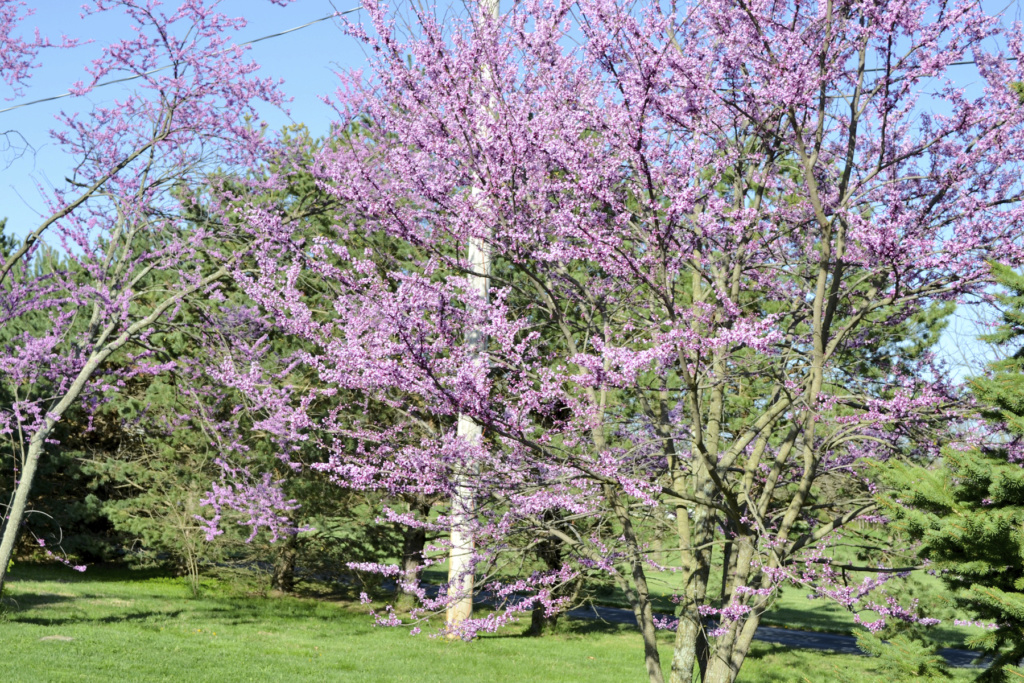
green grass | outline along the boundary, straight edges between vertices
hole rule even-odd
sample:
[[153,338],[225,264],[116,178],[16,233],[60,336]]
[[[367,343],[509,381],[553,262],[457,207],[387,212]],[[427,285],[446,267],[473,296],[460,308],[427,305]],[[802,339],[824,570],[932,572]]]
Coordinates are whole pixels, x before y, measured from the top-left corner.
[[[632,630],[593,622],[568,622],[558,634],[537,639],[520,637],[521,624],[472,643],[448,642],[423,635],[410,637],[407,630],[374,628],[364,606],[347,602],[308,598],[251,596],[228,584],[208,582],[201,598],[192,598],[183,580],[164,577],[156,573],[96,567],[79,576],[61,568],[21,565],[12,574],[0,623],[0,650],[3,654],[5,681],[97,681],[123,683],[134,681],[368,681],[379,682],[576,681],[620,683],[645,681],[639,636]],[[879,682],[869,658],[795,650],[757,643],[739,679],[748,682],[833,681],[840,670],[854,683]],[[667,664],[671,656],[671,633],[662,635],[662,660]],[[957,672],[955,680],[970,680],[969,672]]]
[[[853,614],[829,599],[807,599],[808,591],[786,585],[761,621],[762,625],[840,634],[853,634],[858,628],[853,620]],[[953,619],[971,620],[975,618],[953,608],[948,593],[938,578],[919,572],[910,578],[904,579],[894,578],[886,585],[891,594],[901,596],[905,602],[908,597],[927,596],[933,601],[948,603],[939,611],[928,615],[941,618],[943,623],[929,629],[928,635],[943,647],[965,648],[969,640],[985,633],[981,628],[953,625]],[[648,579],[656,612],[673,613],[675,606],[669,598],[676,592],[681,592],[681,575],[677,573],[649,571]],[[623,607],[628,606],[625,596],[616,588],[609,586],[596,594],[595,601],[601,604]],[[859,572],[850,572],[850,581],[857,584],[868,574]],[[710,583],[713,594],[717,593],[720,576],[713,576]],[[866,621],[871,621],[878,617],[871,612],[865,612],[860,616]]]

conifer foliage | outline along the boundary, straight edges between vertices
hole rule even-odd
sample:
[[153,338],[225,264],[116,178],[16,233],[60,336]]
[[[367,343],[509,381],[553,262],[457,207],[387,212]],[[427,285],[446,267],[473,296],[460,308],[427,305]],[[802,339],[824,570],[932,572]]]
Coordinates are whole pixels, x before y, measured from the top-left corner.
[[[311,242],[287,219],[288,205],[239,208],[257,237],[257,270],[234,270],[237,285],[286,333],[303,339],[305,371],[318,385],[294,388],[247,370],[223,378],[260,402],[281,438],[316,442],[327,461],[321,469],[347,489],[438,497],[437,533],[473,509],[476,584],[505,601],[488,616],[462,621],[446,635],[471,638],[541,606],[548,615],[566,609],[555,588],[598,570],[621,585],[640,624],[649,681],[664,681],[655,628],[676,628],[670,683],[733,683],[759,622],[782,582],[798,584],[851,608],[885,578],[868,579],[864,591],[839,584],[823,549],[853,521],[877,512],[865,465],[905,453],[934,460],[960,404],[958,390],[929,359],[896,342],[885,374],[855,362],[880,336],[949,301],[985,293],[992,256],[1023,264],[1024,112],[1008,84],[1024,79],[1018,56],[985,53],[992,38],[1016,49],[1024,40],[973,4],[720,2],[643,8],[602,0],[556,3],[526,0],[490,19],[477,2],[443,21],[422,9],[401,17],[384,5],[365,1],[366,23],[348,28],[372,56],[367,71],[341,75],[334,144],[316,155],[312,173],[343,209],[325,236]],[[648,538],[679,549],[679,620],[656,621],[650,597]],[[519,567],[520,540],[559,539],[562,567],[509,575],[506,567]],[[972,54],[987,85],[978,97],[927,85]],[[490,248],[490,299],[484,301],[468,283],[481,272],[463,254],[474,239]],[[478,472],[474,505],[459,508],[453,484],[468,467]],[[463,414],[483,426],[483,441],[469,449],[455,426]],[[912,609],[889,603],[871,608],[888,620],[915,620]],[[352,419],[376,404],[398,417],[395,423]],[[324,417],[304,409],[331,391],[339,408]],[[308,297],[301,282],[312,274],[324,280],[328,297]],[[487,337],[486,363],[466,343],[468,329]],[[677,527],[669,534],[650,521],[670,509]],[[353,248],[356,239],[392,245],[391,252]],[[422,595],[426,611],[444,609],[443,599]],[[387,577],[402,576],[398,564],[377,567]],[[709,578],[721,566],[726,578],[717,586]],[[251,506],[223,495],[215,503]],[[408,626],[393,614],[381,623]]]
[[[0,330],[21,330],[0,345],[0,390],[11,398],[0,403],[0,434],[4,449],[17,465],[14,494],[4,497],[2,537],[0,541],[0,591],[29,506],[33,485],[48,446],[55,446],[57,425],[78,406],[94,404],[138,374],[157,374],[169,368],[150,363],[148,341],[158,320],[175,316],[184,300],[197,292],[209,296],[215,283],[229,274],[224,262],[240,257],[245,245],[222,234],[216,244],[232,244],[232,254],[223,258],[210,244],[210,230],[190,230],[183,214],[183,187],[203,187],[211,169],[254,168],[268,148],[256,104],[279,106],[285,99],[275,82],[253,76],[258,67],[224,32],[243,28],[245,21],[212,10],[216,3],[189,0],[163,12],[155,0],[100,0],[83,8],[85,15],[118,13],[131,23],[133,36],[107,45],[87,69],[87,78],[69,88],[69,105],[84,102],[95,87],[109,79],[133,80],[133,92],[111,108],[100,106],[61,111],[51,139],[73,161],[67,182],[44,193],[45,214],[4,257],[0,270]],[[0,1],[0,77],[18,92],[33,67],[38,50],[50,44],[39,37],[30,42],[12,36],[23,35],[24,3],[5,0]],[[36,272],[41,246],[59,244],[66,265],[41,278]],[[118,353],[132,353],[129,372],[115,376],[109,363]],[[37,321],[41,330],[25,329],[25,320]],[[171,286],[157,275],[178,274]]]
[[[295,504],[276,472],[313,470],[352,493],[400,502],[381,509],[382,524],[408,527],[402,565],[351,561],[349,569],[385,576],[419,601],[406,623],[390,610],[378,624],[419,625],[466,594],[452,582],[429,595],[418,578],[432,556],[425,535],[471,535],[470,571],[496,607],[489,615],[448,624],[447,635],[470,638],[540,609],[547,618],[567,609],[575,581],[599,574],[618,583],[638,618],[649,681],[664,683],[656,628],[675,628],[669,683],[734,683],[759,623],[783,583],[882,616],[868,628],[921,620],[911,607],[865,602],[887,574],[842,586],[825,550],[856,521],[877,522],[878,502],[866,467],[911,453],[915,462],[935,462],[963,403],[958,388],[917,344],[891,335],[925,325],[950,302],[986,293],[992,257],[1024,266],[1024,109],[1008,84],[1024,81],[1024,28],[1006,28],[979,3],[937,0],[712,0],[687,4],[572,0],[509,1],[497,18],[472,0],[443,20],[415,2],[405,16],[374,0],[362,2],[365,21],[345,28],[370,54],[368,69],[341,74],[331,139],[320,148],[264,134],[257,113],[285,97],[225,35],[245,23],[213,11],[215,0],[184,0],[165,17],[154,0],[97,0],[91,12],[122,11],[137,27],[134,38],[111,45],[72,95],[82,98],[103,79],[132,78],[138,93],[117,108],[63,114],[55,139],[76,161],[69,184],[49,194],[48,215],[5,260],[0,273],[0,327],[42,318],[46,328],[0,346],[0,383],[13,397],[0,407],[0,432],[20,466],[0,545],[0,588],[40,463],[77,406],[90,407],[137,379],[182,371],[176,357],[163,362],[159,342],[197,298],[224,303],[229,282],[253,304],[236,316],[255,339],[205,324],[206,337],[230,342],[202,372],[240,404],[212,424],[226,476],[207,497],[211,538],[232,514],[244,514],[254,529],[295,532]],[[997,552],[1013,547],[1019,447],[1010,428],[970,439],[1002,469],[950,455],[948,480],[921,469],[908,522],[923,535],[957,505],[987,513],[962,537],[996,542],[969,550],[978,570],[1000,579],[1001,596],[1021,589]],[[652,547],[677,548],[679,619],[655,618],[648,580]],[[16,41],[20,11],[0,13],[0,37],[12,46],[0,75],[16,88],[43,42]],[[43,238],[59,242],[76,267],[42,281],[30,271]],[[313,227],[291,187],[314,185],[329,202]],[[262,473],[245,436],[257,433],[279,456]],[[969,59],[978,67],[975,87],[963,92],[953,73]],[[992,645],[1015,657],[1009,630],[999,630]],[[461,439],[466,417],[482,430],[481,439]],[[466,255],[478,243],[489,267]]]
[[894,515],[921,544],[919,554],[955,593],[961,606],[969,609],[991,630],[971,644],[995,656],[982,681],[1007,681],[1007,668],[1024,659],[1024,456],[1024,277],[1005,266],[993,264],[993,276],[1008,291],[995,297],[1003,309],[1001,326],[982,339],[1003,348],[1019,346],[1015,353],[990,364],[988,373],[969,382],[986,423],[961,443],[945,447],[940,467],[896,467],[890,475],[898,493],[888,501]]

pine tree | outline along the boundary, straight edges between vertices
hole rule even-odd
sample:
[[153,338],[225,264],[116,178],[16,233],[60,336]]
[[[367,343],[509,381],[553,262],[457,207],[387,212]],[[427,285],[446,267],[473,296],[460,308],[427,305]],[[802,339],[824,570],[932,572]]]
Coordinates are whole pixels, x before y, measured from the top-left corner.
[[[979,681],[1006,681],[1014,665],[1024,658],[1024,345],[1013,354],[990,364],[987,375],[971,379],[970,388],[988,425],[997,430],[992,444],[968,449],[951,447],[944,448],[942,462],[933,468],[899,465],[890,470],[889,479],[895,489],[886,502],[898,525],[921,542],[919,552],[953,592],[959,606],[973,613],[981,621],[994,623],[997,628],[968,643],[994,657],[991,664]],[[1006,266],[992,264],[994,280],[1008,290],[996,297],[1002,308],[1002,322],[994,333],[982,337],[983,341],[1002,347],[1019,345],[1024,339],[1024,277]]]
[[[72,409],[55,428],[53,441],[45,447],[46,456],[39,464],[40,479],[30,498],[17,551],[21,557],[41,556],[50,549],[60,556],[69,555],[79,561],[92,562],[111,558],[118,537],[101,512],[102,500],[112,493],[89,474],[68,450],[68,444],[99,443],[110,437],[102,422],[87,430],[88,417]],[[13,499],[16,479],[23,466],[26,443],[12,431],[0,437],[0,512],[6,512]],[[13,349],[24,343],[22,335],[43,336],[50,321],[47,312],[41,311],[10,317],[10,309],[0,315],[0,351]],[[54,277],[55,273],[73,270],[75,264],[62,257],[55,249],[42,242],[27,261],[28,272],[39,281]],[[33,388],[0,380],[0,410],[8,409],[17,396],[23,400],[32,395],[45,395],[54,389],[45,383]],[[21,242],[6,231],[7,219],[0,219],[0,258],[6,258],[21,248]],[[40,550],[40,543],[46,543],[46,550]]]

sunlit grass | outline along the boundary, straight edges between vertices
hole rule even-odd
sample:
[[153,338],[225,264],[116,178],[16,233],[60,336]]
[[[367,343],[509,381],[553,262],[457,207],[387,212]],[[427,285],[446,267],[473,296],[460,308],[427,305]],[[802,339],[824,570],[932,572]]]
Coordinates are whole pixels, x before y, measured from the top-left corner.
[[[808,599],[809,590],[786,585],[776,597],[770,609],[762,618],[762,625],[841,634],[853,634],[859,627],[855,625],[853,614],[834,601],[826,599]],[[942,618],[942,623],[928,630],[927,634],[943,647],[964,648],[969,639],[984,633],[980,628],[954,625],[954,618],[970,622],[972,616],[953,607],[949,594],[938,578],[919,572],[907,579],[895,578],[885,587],[889,594],[898,596],[907,604],[911,597],[927,594],[932,600],[944,604],[939,612],[930,612],[926,615]],[[676,606],[670,599],[673,594],[682,592],[682,578],[680,573],[650,571],[647,575],[656,610],[672,614]],[[595,595],[596,602],[608,605],[626,607],[627,603],[624,595],[616,588],[610,586]],[[859,583],[869,573],[849,572],[849,580],[854,584]],[[710,583],[712,595],[716,595],[721,575],[712,575]],[[872,621],[878,616],[866,610],[860,615],[864,621]]]
[[[95,568],[81,576],[60,568],[19,566],[14,570],[0,621],[0,644],[7,681],[314,681],[414,681],[418,683],[498,681],[645,682],[640,638],[632,629],[592,622],[567,622],[557,634],[540,638],[521,638],[521,623],[470,644],[427,637],[434,626],[424,626],[422,635],[410,636],[408,629],[375,628],[365,606],[346,601],[250,595],[240,583],[206,582],[202,596],[194,599],[184,581],[150,572]],[[831,681],[836,667],[852,677],[850,681],[876,682],[869,658],[796,650],[756,643],[740,681]],[[666,666],[671,657],[671,634],[662,634],[662,656]],[[969,680],[967,673],[958,672],[956,680]]]

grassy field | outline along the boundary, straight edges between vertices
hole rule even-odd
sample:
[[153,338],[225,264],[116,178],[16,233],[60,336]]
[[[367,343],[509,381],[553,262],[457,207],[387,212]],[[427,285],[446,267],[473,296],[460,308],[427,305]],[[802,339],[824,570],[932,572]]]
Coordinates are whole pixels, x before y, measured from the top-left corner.
[[[560,633],[542,638],[523,638],[520,624],[472,643],[448,642],[423,635],[409,637],[408,630],[375,628],[362,605],[325,599],[249,596],[236,584],[208,582],[201,598],[191,598],[184,581],[147,572],[95,567],[82,576],[61,568],[19,566],[14,570],[0,621],[0,650],[3,654],[5,681],[291,681],[457,682],[504,681],[641,683],[645,681],[639,637],[631,630],[590,622],[568,622]],[[883,679],[872,672],[872,659],[757,644],[739,679],[748,682],[838,681],[841,673],[849,683],[880,683]],[[669,662],[671,634],[663,634],[663,662]],[[971,681],[971,673],[958,670],[953,681]]]
[[[976,617],[955,608],[950,595],[939,578],[920,571],[907,578],[893,578],[884,586],[887,592],[900,598],[901,604],[908,605],[911,598],[919,598],[925,616],[940,618],[941,624],[928,628],[927,635],[943,647],[970,648],[969,641],[986,633],[982,628],[955,625],[954,620],[973,621]],[[762,625],[839,634],[853,634],[857,628],[853,614],[829,599],[808,599],[809,590],[787,585],[781,589],[769,611],[762,618]],[[646,574],[656,611],[673,614],[677,606],[670,600],[674,593],[682,593],[682,575],[677,572],[647,570]],[[609,581],[605,586],[596,590],[590,597],[598,604],[626,608],[630,606],[623,592]],[[447,564],[440,563],[423,573],[427,583],[440,584],[447,580]],[[834,557],[835,561],[861,565],[855,554],[855,549],[845,548]],[[866,578],[877,576],[875,572],[850,571],[846,574],[851,585],[857,585]],[[709,583],[711,595],[717,595],[722,573],[713,571]],[[866,611],[861,614],[862,620],[871,621],[879,617],[872,612]],[[888,541],[880,534],[873,542],[883,547]]]
[[[832,633],[849,634],[856,629],[852,614],[833,601],[825,599],[810,600],[806,597],[809,591],[787,585],[783,589],[773,605],[761,620],[764,625]],[[954,609],[949,600],[949,595],[938,578],[918,572],[913,577],[905,579],[893,578],[886,588],[890,593],[901,597],[901,601],[906,602],[912,597],[922,597],[922,605],[939,603],[941,607],[926,614],[942,619],[942,623],[929,629],[929,636],[944,647],[965,648],[969,640],[984,633],[983,629],[953,625],[954,618],[969,621],[974,617]],[[670,572],[648,572],[648,579],[654,597],[655,609],[672,614],[675,605],[669,600],[674,591],[681,591],[681,576]],[[596,596],[597,601],[603,604],[627,607],[626,599],[620,591],[610,587]],[[850,572],[851,583],[857,584],[868,574]],[[871,612],[864,612],[861,616],[867,622],[878,617]],[[720,577],[712,576],[711,586],[717,587]]]

